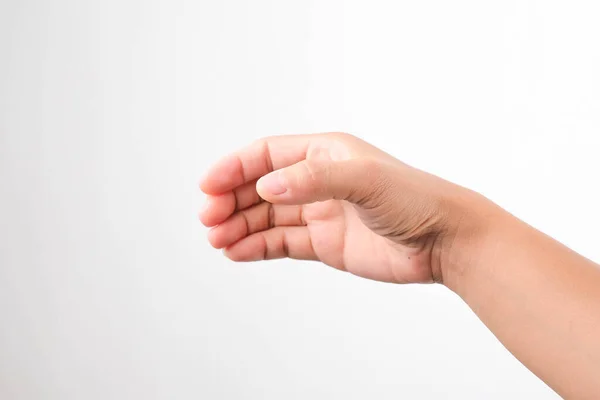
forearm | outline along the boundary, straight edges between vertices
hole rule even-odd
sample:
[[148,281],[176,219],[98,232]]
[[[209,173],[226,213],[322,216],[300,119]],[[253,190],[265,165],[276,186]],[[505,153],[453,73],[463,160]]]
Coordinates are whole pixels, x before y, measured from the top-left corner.
[[493,211],[486,210],[482,228],[474,235],[468,235],[454,242],[459,251],[444,267],[444,283],[464,299],[490,329],[519,360],[560,394],[568,398],[585,399],[600,399],[600,270],[597,265],[503,211],[490,206]]

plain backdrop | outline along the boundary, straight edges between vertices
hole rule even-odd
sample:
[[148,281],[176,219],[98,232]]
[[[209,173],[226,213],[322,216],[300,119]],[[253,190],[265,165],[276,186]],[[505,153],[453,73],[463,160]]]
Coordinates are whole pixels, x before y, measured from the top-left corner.
[[508,353],[459,297],[439,285],[398,286],[363,280],[316,264],[284,260],[238,266],[210,247],[196,215],[203,198],[196,186],[201,173],[221,156],[264,135],[340,130],[356,134],[412,165],[480,191],[516,215],[592,259],[600,260],[598,241],[600,148],[600,13],[598,1],[385,1],[0,0],[0,399],[74,399],[557,399],[556,395]]

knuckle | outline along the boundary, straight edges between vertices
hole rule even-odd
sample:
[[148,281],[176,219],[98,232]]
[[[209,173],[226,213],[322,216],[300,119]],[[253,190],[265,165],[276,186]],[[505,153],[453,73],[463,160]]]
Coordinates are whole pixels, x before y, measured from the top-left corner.
[[346,132],[339,131],[335,131],[333,132],[329,132],[329,135],[333,135],[331,136],[336,137],[345,138],[354,137],[354,136]]
[[384,184],[389,181],[386,173],[385,172],[385,165],[378,160],[370,157],[360,158],[360,167],[363,171],[368,182],[372,182],[374,184]]
[[328,184],[331,174],[328,163],[323,162],[306,160],[298,165],[287,178],[290,185],[293,188],[307,194],[311,193],[319,198],[327,189],[330,185]]
[[348,133],[340,132],[334,132],[329,134],[328,138],[331,148],[330,150],[337,155],[334,159],[345,160],[353,158],[375,154],[375,148],[363,140],[356,136]]
[[331,139],[332,139],[348,143],[349,142],[355,141],[357,139],[354,135],[344,132],[330,132],[325,135]]
[[328,166],[326,163],[308,160],[302,164],[304,168],[304,173],[300,174],[301,178],[305,181],[302,183],[312,186],[318,186],[323,183],[327,183],[330,175]]

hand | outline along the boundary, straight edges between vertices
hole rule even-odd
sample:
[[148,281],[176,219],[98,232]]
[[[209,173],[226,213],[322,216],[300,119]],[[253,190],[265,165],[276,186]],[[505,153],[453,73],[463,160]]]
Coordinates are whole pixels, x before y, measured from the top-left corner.
[[409,166],[361,140],[348,134],[331,133],[325,134],[272,137],[260,140],[248,147],[221,160],[212,167],[200,183],[201,190],[208,195],[207,202],[200,214],[200,221],[210,228],[208,239],[215,248],[223,248],[226,256],[235,261],[251,261],[288,257],[296,259],[315,260],[362,277],[388,282],[403,283],[441,282],[448,266],[458,259],[455,249],[460,249],[480,227],[480,219],[471,218],[486,200],[472,192]]
[[208,196],[208,201],[200,216],[201,221],[212,228],[208,235],[212,246],[225,249],[226,256],[238,262],[287,257],[319,261],[363,277],[387,282],[408,283],[441,282],[460,296],[518,359],[562,395],[569,398],[600,398],[600,347],[597,334],[600,330],[600,268],[595,264],[519,220],[478,194],[406,165],[363,141],[345,133],[275,137],[264,139],[218,162],[201,182],[201,188]]

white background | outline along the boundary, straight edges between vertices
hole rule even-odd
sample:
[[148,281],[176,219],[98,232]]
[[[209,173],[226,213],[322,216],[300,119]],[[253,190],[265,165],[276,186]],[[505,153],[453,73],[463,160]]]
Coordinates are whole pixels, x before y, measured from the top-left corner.
[[356,134],[413,165],[478,190],[523,219],[593,259],[600,260],[597,229],[600,223],[598,182],[600,138],[600,14],[597,1],[315,1],[0,0],[0,399],[499,399],[556,399],[556,395],[512,357],[457,296],[440,286],[397,286],[367,281],[311,263],[280,261],[236,266],[210,247],[195,214],[203,201],[196,184],[203,171],[219,157],[263,135],[341,130]]

